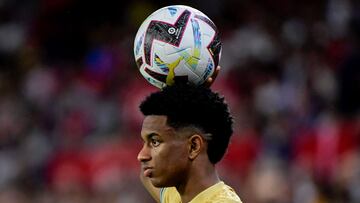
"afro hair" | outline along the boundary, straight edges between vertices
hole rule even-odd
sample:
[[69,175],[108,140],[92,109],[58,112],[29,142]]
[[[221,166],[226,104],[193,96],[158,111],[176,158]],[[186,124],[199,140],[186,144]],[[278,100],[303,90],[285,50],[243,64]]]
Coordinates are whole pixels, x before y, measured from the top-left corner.
[[209,134],[210,138],[207,140],[208,144],[207,152],[210,162],[214,164],[220,161],[226,152],[230,138],[233,132],[232,126],[233,122],[228,106],[223,97],[204,86],[196,86],[188,84],[183,84],[179,83],[171,86],[166,87],[160,91],[151,94],[141,103],[140,108],[141,112],[146,116],[151,115],[162,115],[167,116],[167,124],[177,130],[185,127],[194,126],[202,130],[204,133]]

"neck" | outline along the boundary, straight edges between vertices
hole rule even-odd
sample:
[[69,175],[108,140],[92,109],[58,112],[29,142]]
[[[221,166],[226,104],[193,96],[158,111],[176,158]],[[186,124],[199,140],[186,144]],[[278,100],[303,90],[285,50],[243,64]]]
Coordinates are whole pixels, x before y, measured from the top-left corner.
[[206,189],[215,184],[219,182],[220,180],[214,165],[212,164],[207,164],[207,166],[192,168],[186,181],[182,184],[176,187],[181,197],[182,201],[182,202],[186,203],[191,201],[194,197]]

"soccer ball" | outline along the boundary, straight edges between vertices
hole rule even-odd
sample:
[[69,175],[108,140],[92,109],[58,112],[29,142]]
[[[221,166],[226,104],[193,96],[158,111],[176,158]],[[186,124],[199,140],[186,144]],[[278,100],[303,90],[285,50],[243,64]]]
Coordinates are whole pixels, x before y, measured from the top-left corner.
[[214,23],[203,13],[189,6],[177,5],[173,6],[168,6],[160,9],[151,14],[141,25],[136,35],[134,42],[134,54],[136,63],[141,73],[149,83],[161,89],[167,85],[171,85],[177,82],[188,82],[197,85],[203,84],[214,72],[219,62],[221,54],[221,43],[217,29]]

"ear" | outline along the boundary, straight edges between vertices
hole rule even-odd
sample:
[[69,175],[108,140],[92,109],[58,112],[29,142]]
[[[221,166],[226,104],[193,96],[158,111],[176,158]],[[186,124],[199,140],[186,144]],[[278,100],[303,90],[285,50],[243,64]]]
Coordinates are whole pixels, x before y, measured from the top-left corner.
[[188,138],[189,146],[189,158],[190,160],[194,160],[200,153],[204,146],[204,141],[202,137],[203,136],[197,135],[199,134],[194,134]]

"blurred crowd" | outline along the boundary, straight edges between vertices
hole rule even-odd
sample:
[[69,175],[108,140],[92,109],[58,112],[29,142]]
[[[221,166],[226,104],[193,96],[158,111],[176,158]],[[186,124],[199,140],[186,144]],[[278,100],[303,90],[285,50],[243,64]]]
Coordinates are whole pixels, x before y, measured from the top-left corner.
[[223,47],[220,73],[212,88],[225,96],[235,120],[235,132],[226,156],[218,166],[221,178],[234,187],[245,203],[342,203],[360,203],[360,3],[354,0],[304,0],[250,0],[144,1],[29,0],[0,0],[0,203],[126,203],[153,202],[138,180],[139,168],[136,157],[141,145],[140,132],[142,116],[138,110],[138,104],[147,95],[156,90],[143,79],[137,69],[133,56],[133,41],[137,30],[141,23],[150,13],[163,6],[175,4],[184,4],[192,6],[206,13],[215,23],[220,31]]

